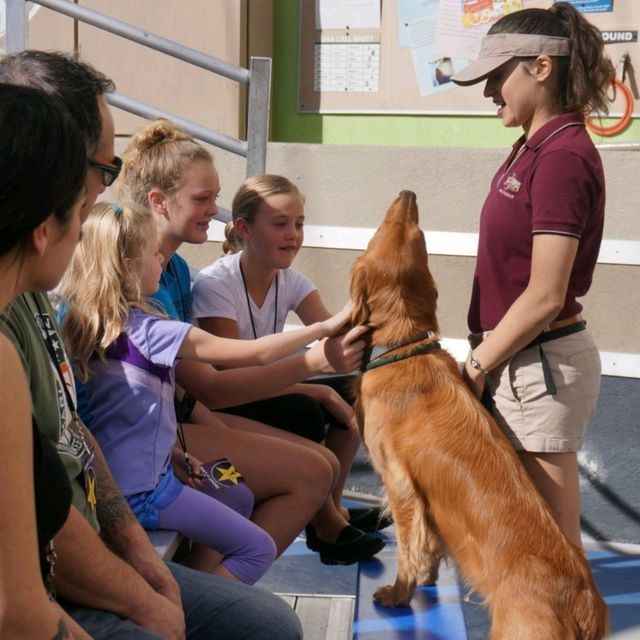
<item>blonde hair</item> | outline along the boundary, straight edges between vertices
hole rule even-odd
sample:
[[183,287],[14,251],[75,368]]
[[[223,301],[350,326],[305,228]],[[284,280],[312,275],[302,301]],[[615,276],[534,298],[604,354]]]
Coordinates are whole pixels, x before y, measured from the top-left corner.
[[141,206],[148,206],[148,194],[153,189],[158,189],[168,196],[179,188],[185,170],[193,161],[204,160],[213,163],[213,157],[207,149],[179,129],[176,125],[165,119],[158,119],[146,125],[132,137],[123,154],[123,164],[121,173],[115,185],[116,192],[120,198],[131,201]]
[[128,260],[140,258],[156,233],[154,221],[150,211],[134,204],[116,205],[102,202],[95,205],[83,226],[81,240],[74,253],[69,267],[58,289],[58,293],[69,307],[61,327],[69,354],[75,366],[80,380],[86,381],[90,374],[89,361],[96,356],[105,361],[105,349],[115,341],[124,329],[130,308],[137,307],[160,316],[159,311],[142,297],[140,277],[128,265]]
[[235,221],[242,219],[249,224],[253,224],[260,206],[267,197],[282,194],[291,194],[298,197],[304,203],[304,197],[293,183],[285,177],[272,174],[265,174],[250,177],[240,186],[233,199],[232,206],[232,220],[225,226],[225,240],[222,247],[225,254],[236,253],[242,249],[243,242],[234,226]]

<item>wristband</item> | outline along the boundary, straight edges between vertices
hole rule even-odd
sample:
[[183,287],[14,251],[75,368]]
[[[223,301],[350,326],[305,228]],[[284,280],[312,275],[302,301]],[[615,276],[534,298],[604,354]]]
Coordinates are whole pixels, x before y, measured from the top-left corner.
[[491,372],[490,371],[482,367],[480,361],[476,359],[473,353],[474,352],[471,352],[469,360],[471,367],[477,370],[486,375],[487,375]]

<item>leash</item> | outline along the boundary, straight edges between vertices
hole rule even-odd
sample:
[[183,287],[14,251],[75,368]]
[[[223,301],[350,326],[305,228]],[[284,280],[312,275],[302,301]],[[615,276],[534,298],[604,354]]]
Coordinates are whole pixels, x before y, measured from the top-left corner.
[[396,346],[370,361],[365,365],[363,371],[368,371],[378,367],[406,359],[414,356],[421,355],[430,351],[441,348],[440,342],[436,341],[426,343],[418,346],[408,351],[392,356],[387,356],[385,355],[405,345]]

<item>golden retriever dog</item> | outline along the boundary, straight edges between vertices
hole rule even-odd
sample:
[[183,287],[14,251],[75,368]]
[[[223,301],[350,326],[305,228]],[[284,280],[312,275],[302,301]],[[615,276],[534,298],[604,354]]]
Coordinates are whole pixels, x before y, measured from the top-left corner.
[[404,190],[388,209],[386,217],[352,271],[351,296],[354,306],[353,323],[369,325],[373,348],[385,347],[387,351],[371,361],[356,385],[356,415],[374,466],[382,478],[396,527],[398,550],[398,574],[394,585],[380,587],[373,596],[382,606],[408,606],[416,586],[436,581],[440,559],[446,554],[452,556],[467,581],[485,597],[492,621],[491,640],[586,640],[602,638],[608,630],[607,607],[597,591],[585,555],[566,540],[505,436],[466,385],[452,356],[439,346],[436,312],[437,291],[429,268],[424,236],[419,226],[415,193]]

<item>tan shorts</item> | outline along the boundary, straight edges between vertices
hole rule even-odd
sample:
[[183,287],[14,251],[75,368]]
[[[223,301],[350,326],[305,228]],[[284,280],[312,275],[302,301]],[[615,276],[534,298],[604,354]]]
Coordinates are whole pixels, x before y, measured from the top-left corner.
[[[553,453],[576,452],[581,446],[587,425],[596,407],[600,387],[601,365],[598,351],[589,332],[586,330],[525,349],[487,375],[487,388],[494,401],[493,416],[516,450]],[[553,396],[548,393],[539,350],[541,345],[549,365],[557,391]]]

